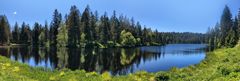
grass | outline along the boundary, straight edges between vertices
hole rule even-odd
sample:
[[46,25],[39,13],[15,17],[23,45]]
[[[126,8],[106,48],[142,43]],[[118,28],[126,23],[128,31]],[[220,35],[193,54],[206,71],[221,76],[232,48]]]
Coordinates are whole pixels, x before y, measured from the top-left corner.
[[237,47],[233,48],[229,48],[219,49],[208,53],[206,58],[199,64],[187,67],[187,68],[178,69],[174,68],[167,72],[160,72],[156,73],[156,79],[160,81],[163,80],[168,81],[166,80],[173,81],[239,81],[240,79],[240,47]]
[[104,73],[100,75],[95,72],[86,72],[83,70],[71,71],[66,69],[64,70],[56,71],[58,70],[53,71],[47,70],[40,67],[31,67],[26,64],[23,64],[18,62],[12,61],[6,57],[0,56],[0,81],[128,81],[145,80],[150,80],[154,81],[154,74],[152,74],[145,72],[139,72],[134,74],[130,74],[127,76],[118,76],[114,77],[112,76],[107,72]]
[[112,76],[107,72],[106,72],[102,74],[98,74],[95,72],[86,72],[83,70],[71,71],[66,69],[58,71],[56,70],[54,71],[46,70],[40,67],[31,67],[25,64],[19,63],[11,60],[5,57],[0,56],[0,81],[156,81],[154,80],[163,81],[239,81],[240,79],[240,48],[239,46],[234,48],[229,48],[219,49],[208,53],[206,58],[200,63],[196,65],[188,66],[190,67],[180,69],[176,68],[172,68],[170,71],[153,73],[148,73],[143,71],[123,76]]

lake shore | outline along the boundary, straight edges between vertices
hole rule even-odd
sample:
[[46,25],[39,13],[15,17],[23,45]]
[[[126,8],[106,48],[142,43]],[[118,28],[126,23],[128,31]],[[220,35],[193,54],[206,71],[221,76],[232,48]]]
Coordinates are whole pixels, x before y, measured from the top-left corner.
[[114,81],[118,80],[131,81],[141,80],[144,81],[165,80],[175,81],[184,80],[182,81],[191,80],[215,80],[219,81],[232,80],[239,80],[240,76],[239,74],[240,72],[240,68],[237,62],[239,62],[240,54],[240,50],[239,52],[240,47],[239,46],[234,48],[229,48],[219,49],[208,53],[206,59],[204,59],[201,63],[184,68],[181,69],[173,68],[170,71],[153,73],[141,72],[139,72],[132,74],[121,76],[112,76],[108,73],[106,72],[100,75],[95,72],[86,72],[82,70],[72,71],[68,70],[64,70],[56,71],[58,70],[51,71],[45,70],[42,68],[37,68],[31,67],[25,64],[19,63],[2,56],[0,56],[0,71],[1,71],[0,75],[0,79],[3,80],[11,81],[20,80],[45,80],[43,81],[58,80],[63,81],[67,80],[92,81],[92,80],[97,81],[105,81],[109,80]]

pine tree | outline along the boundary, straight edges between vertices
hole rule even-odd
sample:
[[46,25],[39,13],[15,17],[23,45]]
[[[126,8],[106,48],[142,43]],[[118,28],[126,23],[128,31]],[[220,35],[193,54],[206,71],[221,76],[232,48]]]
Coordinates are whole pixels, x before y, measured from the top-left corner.
[[18,44],[20,40],[20,33],[18,23],[16,22],[14,26],[14,30],[12,32],[12,43],[14,43]]
[[57,43],[56,38],[57,40],[58,29],[62,20],[62,16],[61,15],[56,8],[53,14],[53,19],[51,23],[50,30],[50,41],[51,45],[55,46]]
[[93,17],[91,17],[95,19],[92,19],[92,23],[96,23],[95,24],[91,24],[91,25],[95,25],[94,28],[95,26],[94,31],[95,31],[94,36],[95,41],[98,42],[100,41],[100,25],[99,21],[100,23],[98,13],[99,12],[95,11]]
[[45,21],[44,31],[45,35],[44,33],[45,37],[44,35],[45,39],[45,42],[48,42],[49,40],[49,29],[47,21]]
[[231,30],[232,24],[232,18],[231,20],[232,16],[232,15],[228,6],[225,6],[221,19],[220,26],[221,24],[221,46],[225,46],[229,45],[227,41],[231,40],[229,39],[231,38],[227,38],[228,35],[230,30]]
[[97,15],[97,11],[94,15],[94,13],[91,13],[90,25],[92,33],[91,32],[92,36],[92,40],[96,40],[97,36],[97,30],[96,32],[98,18]]
[[5,45],[10,44],[10,30],[8,21],[6,17],[7,16],[0,16],[0,43],[1,45]]
[[105,13],[101,18],[100,31],[100,42],[104,44],[107,44],[108,41],[110,36],[110,33],[109,26],[110,28],[109,19],[106,12]]
[[80,16],[80,13],[76,6],[72,6],[70,10],[70,13],[67,19],[67,23],[66,24],[68,31],[68,45],[70,46],[77,47],[75,46],[79,45],[80,39],[80,32],[81,34],[80,29],[80,18],[79,20]]
[[24,21],[22,24],[20,36],[20,43],[23,44],[30,44],[31,42],[31,32],[28,24],[27,26]]
[[116,10],[115,12],[114,10],[113,15],[110,20],[110,28],[111,32],[110,30],[111,34],[111,42],[112,40],[115,44],[117,41],[118,39],[119,41],[120,35],[121,30],[120,32],[119,29],[120,31],[119,26],[119,22],[116,15]]
[[34,27],[32,34],[32,41],[33,45],[39,45],[39,36],[41,32],[41,25],[37,23],[36,24],[35,22]]
[[233,32],[233,36],[232,37],[233,41],[232,46],[235,46],[238,42],[239,38],[238,25],[238,20],[236,16],[233,22],[233,27],[232,28]]
[[238,21],[238,38],[240,35],[240,8],[239,10],[237,19]]
[[91,7],[87,6],[84,11],[81,18],[81,23],[84,30],[84,32],[86,36],[85,37],[85,41],[86,39],[88,43],[93,41],[93,33],[94,29],[95,28],[91,27],[91,19],[90,8]]

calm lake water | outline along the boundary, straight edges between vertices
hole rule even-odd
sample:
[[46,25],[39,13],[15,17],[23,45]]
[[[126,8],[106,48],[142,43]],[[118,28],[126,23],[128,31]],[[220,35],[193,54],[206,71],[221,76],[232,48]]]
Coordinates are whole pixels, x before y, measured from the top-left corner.
[[206,50],[205,48],[208,47],[204,44],[170,44],[163,46],[147,46],[132,48],[109,48],[105,49],[93,48],[84,48],[86,49],[80,48],[76,49],[58,48],[48,48],[50,49],[42,48],[23,47],[5,48],[0,48],[0,54],[9,58],[13,60],[28,64],[35,67],[40,66],[45,68],[56,69],[68,68],[73,70],[82,69],[89,71],[96,71],[100,73],[107,71],[114,75],[122,75],[142,70],[149,72],[165,71],[171,69],[172,67],[176,67],[180,68],[199,63],[199,62],[205,58]]

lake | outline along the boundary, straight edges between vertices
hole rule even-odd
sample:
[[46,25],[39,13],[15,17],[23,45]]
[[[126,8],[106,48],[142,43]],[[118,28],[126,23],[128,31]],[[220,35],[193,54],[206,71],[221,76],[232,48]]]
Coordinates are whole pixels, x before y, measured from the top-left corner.
[[207,45],[203,44],[169,44],[164,46],[146,46],[131,48],[108,48],[104,49],[96,48],[73,48],[69,49],[65,48],[44,48],[22,47],[0,48],[0,54],[9,58],[16,61],[27,64],[34,67],[40,66],[51,70],[55,69],[59,69],[68,68],[72,70],[76,70],[83,69],[89,72],[94,71],[99,72],[97,73],[102,73],[106,71],[110,72],[113,75],[124,75],[130,73],[134,73],[134,72],[143,70],[149,72],[167,71],[173,67],[181,68],[186,67],[190,65],[196,64],[200,62],[205,58]]

